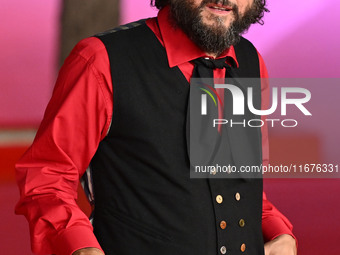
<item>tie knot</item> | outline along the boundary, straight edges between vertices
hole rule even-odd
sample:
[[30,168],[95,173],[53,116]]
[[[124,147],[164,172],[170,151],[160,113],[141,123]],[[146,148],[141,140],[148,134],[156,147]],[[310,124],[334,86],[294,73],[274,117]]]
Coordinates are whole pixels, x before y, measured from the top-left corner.
[[228,67],[229,67],[226,63],[226,58],[217,59],[203,58],[199,58],[192,61],[197,65],[203,65],[208,68],[213,69],[217,69],[215,68],[222,69]]

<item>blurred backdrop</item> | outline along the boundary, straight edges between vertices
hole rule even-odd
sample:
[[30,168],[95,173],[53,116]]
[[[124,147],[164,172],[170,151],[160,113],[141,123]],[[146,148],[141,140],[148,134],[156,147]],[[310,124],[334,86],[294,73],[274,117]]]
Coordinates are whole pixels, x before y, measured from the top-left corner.
[[[156,15],[157,11],[149,6],[149,1],[117,0],[47,0],[0,0],[0,29],[1,33],[0,46],[0,217],[2,221],[0,228],[0,252],[8,255],[30,254],[28,225],[23,216],[14,216],[14,207],[18,197],[18,190],[15,184],[14,164],[31,143],[52,92],[59,67],[76,42],[83,38],[127,22]],[[322,0],[280,1],[268,0],[268,5],[271,12],[266,14],[264,26],[254,25],[245,36],[253,42],[264,58],[271,77],[282,78],[339,78],[340,40],[339,30],[340,18],[340,3],[335,0]],[[338,243],[340,239],[340,179],[330,179],[265,179],[265,190],[269,198],[293,223],[299,242],[299,255],[340,255]],[[340,86],[321,84],[313,87],[312,95],[318,95],[318,100],[311,101],[309,106],[315,110],[315,115],[305,125],[293,130],[274,128],[270,130],[271,163],[340,163],[339,106],[337,97],[340,93]],[[79,203],[85,211],[89,210],[83,196],[80,195]]]

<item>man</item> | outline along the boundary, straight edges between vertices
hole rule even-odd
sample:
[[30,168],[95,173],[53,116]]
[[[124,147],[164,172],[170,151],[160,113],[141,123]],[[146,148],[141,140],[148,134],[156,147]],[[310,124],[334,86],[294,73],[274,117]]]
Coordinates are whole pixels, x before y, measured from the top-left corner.
[[[291,224],[262,194],[262,180],[222,179],[216,180],[190,179],[189,174],[190,165],[186,146],[186,121],[189,90],[189,82],[200,58],[223,59],[223,67],[211,69],[215,78],[228,78],[226,71],[230,65],[238,73],[266,78],[266,70],[262,59],[253,46],[239,35],[253,23],[260,22],[265,10],[265,1],[250,0],[217,1],[211,0],[172,0],[168,1],[155,1],[155,6],[160,9],[158,17],[130,24],[115,30],[83,40],[74,49],[62,67],[50,102],[34,142],[16,166],[21,198],[16,208],[17,214],[24,214],[30,223],[30,227],[33,251],[38,254],[133,254],[253,254],[280,255],[296,254],[296,243],[293,237]],[[86,187],[91,200],[95,205],[93,220],[94,231],[90,222],[75,203],[78,181],[81,176],[86,176]],[[262,128],[261,160],[267,163],[267,132]],[[268,88],[261,83],[262,107],[266,104]],[[250,63],[254,63],[254,67],[248,67]]]

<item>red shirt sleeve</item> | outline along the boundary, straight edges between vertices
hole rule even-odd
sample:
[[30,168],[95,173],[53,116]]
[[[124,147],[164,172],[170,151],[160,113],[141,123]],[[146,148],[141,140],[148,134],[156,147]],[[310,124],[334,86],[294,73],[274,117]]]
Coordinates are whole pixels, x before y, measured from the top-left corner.
[[[269,201],[268,201],[265,193],[263,193],[263,202],[262,223],[262,227],[263,235],[265,242],[272,240],[280,235],[284,234],[288,234],[292,236],[296,239],[292,231],[293,227],[289,220]],[[261,94],[262,98],[261,107],[263,109],[269,109],[270,90],[269,89],[268,73],[262,56],[258,53],[260,65],[261,85]],[[269,149],[268,130],[268,126],[265,120],[266,116],[262,115],[261,118],[265,123],[261,129],[262,133],[262,145],[263,165],[269,165]]]
[[277,237],[284,234],[288,234],[292,236],[297,240],[292,231],[293,227],[289,220],[269,201],[268,201],[265,193],[263,193],[263,202],[262,225],[262,230],[265,243],[266,242],[272,240]]
[[99,142],[105,137],[111,121],[113,100],[112,93],[112,84],[108,58],[105,47],[98,38],[88,38],[78,43],[73,50],[61,69],[50,101],[47,108],[42,122],[32,145],[16,165],[16,176],[20,191],[20,200],[16,207],[16,213],[25,215],[29,222],[31,238],[32,250],[38,254],[71,254],[78,249],[88,247],[95,247],[101,249],[93,233],[92,226],[87,216],[79,209],[76,202],[79,179],[84,173],[97,149]]

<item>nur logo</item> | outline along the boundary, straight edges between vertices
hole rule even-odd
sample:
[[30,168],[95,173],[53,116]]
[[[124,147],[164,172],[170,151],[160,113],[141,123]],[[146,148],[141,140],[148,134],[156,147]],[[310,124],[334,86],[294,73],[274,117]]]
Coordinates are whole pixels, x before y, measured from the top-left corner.
[[[224,106],[223,105],[222,101],[215,88],[206,84],[202,84],[205,88],[200,87],[200,90],[206,93],[201,95],[201,115],[207,115],[207,96],[208,94],[213,101],[215,105],[215,107],[218,107],[218,103],[222,106]],[[218,102],[216,100],[215,97],[217,98]]]

